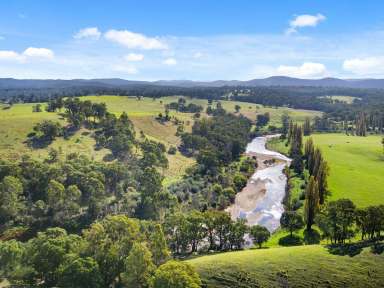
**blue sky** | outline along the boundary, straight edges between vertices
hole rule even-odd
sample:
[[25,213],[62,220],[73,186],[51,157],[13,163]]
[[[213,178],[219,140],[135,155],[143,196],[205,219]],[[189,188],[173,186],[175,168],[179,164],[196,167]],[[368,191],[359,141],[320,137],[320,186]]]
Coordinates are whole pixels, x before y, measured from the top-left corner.
[[119,1],[115,0],[105,1],[68,0],[64,1],[14,0],[0,2],[0,77],[61,79],[86,78],[109,78],[114,77],[143,80],[174,79],[208,80],[225,79],[237,79],[242,80],[280,75],[304,78],[340,77],[347,78],[384,78],[384,1],[305,0],[233,1],[226,0],[154,1]]

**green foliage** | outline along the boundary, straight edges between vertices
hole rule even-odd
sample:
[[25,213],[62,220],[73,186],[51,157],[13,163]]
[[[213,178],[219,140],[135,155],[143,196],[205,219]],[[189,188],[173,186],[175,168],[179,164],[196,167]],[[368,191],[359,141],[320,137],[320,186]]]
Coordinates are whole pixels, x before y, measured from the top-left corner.
[[160,266],[156,271],[154,277],[154,288],[170,288],[168,287],[177,288],[197,288],[201,287],[201,281],[199,275],[195,271],[193,267],[187,263],[174,261],[172,260]]
[[253,241],[259,245],[259,248],[261,248],[262,244],[268,240],[271,234],[268,230],[268,229],[264,227],[259,225],[254,225],[256,226],[252,226],[250,230],[250,234],[252,237]]
[[25,209],[25,205],[23,200],[23,187],[21,182],[18,178],[11,176],[5,176],[3,180],[0,183],[0,229],[4,225],[11,221],[15,220],[21,216],[21,212]]
[[60,272],[60,265],[65,262],[66,256],[67,254],[79,252],[79,248],[81,245],[81,238],[76,235],[68,235],[64,229],[58,228],[51,228],[46,230],[46,232],[39,232],[36,238],[33,238],[30,242],[30,247],[28,250],[28,261],[36,272],[34,277],[36,282],[39,280],[40,276],[47,286],[56,286]]
[[62,264],[59,270],[59,287],[72,288],[76,288],[80,287],[85,288],[102,288],[102,279],[97,262],[91,257],[81,258],[74,256],[70,255],[63,265]]
[[156,224],[150,238],[150,249],[152,253],[153,261],[156,266],[158,266],[162,264],[169,258],[170,254],[162,227],[160,224]]
[[318,218],[317,221],[320,228],[325,236],[330,238],[332,242],[337,243],[344,243],[346,239],[351,238],[354,234],[352,227],[355,221],[355,205],[351,200],[347,199],[340,199],[338,200],[329,202],[326,208]]
[[147,248],[145,244],[135,242],[128,256],[124,262],[125,267],[124,271],[121,276],[122,278],[122,282],[128,287],[136,287],[141,288],[150,287],[151,276],[155,270],[155,266],[151,260],[152,255],[148,248]]
[[290,233],[291,237],[293,232],[293,231],[297,230],[303,227],[304,225],[304,223],[301,215],[294,211],[284,211],[280,219],[280,223],[282,227],[288,229]]

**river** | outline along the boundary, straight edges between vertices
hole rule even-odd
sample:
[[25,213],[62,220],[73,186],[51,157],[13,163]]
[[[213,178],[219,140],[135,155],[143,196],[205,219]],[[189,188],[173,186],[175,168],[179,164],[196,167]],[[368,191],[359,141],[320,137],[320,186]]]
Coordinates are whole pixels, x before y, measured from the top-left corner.
[[237,194],[234,203],[226,209],[231,215],[232,219],[243,218],[247,219],[248,226],[259,225],[265,226],[271,232],[275,231],[280,226],[280,218],[284,210],[282,202],[284,198],[285,194],[287,179],[283,171],[285,167],[290,164],[291,159],[277,152],[266,149],[266,143],[269,138],[280,136],[278,135],[269,135],[271,136],[258,137],[254,138],[247,146],[245,155],[257,157],[258,167],[255,172],[250,178],[246,186],[242,191]]

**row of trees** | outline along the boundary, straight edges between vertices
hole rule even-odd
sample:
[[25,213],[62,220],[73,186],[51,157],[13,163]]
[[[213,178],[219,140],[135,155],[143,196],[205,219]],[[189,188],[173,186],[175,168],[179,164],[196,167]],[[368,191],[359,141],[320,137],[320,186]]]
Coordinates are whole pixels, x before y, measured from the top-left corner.
[[186,214],[175,214],[168,218],[165,224],[168,239],[172,251],[176,254],[180,254],[191,253],[199,251],[221,251],[242,249],[245,243],[245,234],[249,233],[254,242],[261,247],[262,243],[266,242],[270,236],[270,232],[265,227],[259,226],[247,227],[245,219],[238,219],[234,222],[227,212],[215,210],[208,210],[204,212],[194,210]]
[[187,103],[185,98],[181,97],[182,98],[179,98],[177,102],[172,102],[168,104],[166,104],[166,108],[175,110],[179,112],[190,113],[198,113],[202,111],[203,109],[204,108],[200,105],[199,105],[192,103]]

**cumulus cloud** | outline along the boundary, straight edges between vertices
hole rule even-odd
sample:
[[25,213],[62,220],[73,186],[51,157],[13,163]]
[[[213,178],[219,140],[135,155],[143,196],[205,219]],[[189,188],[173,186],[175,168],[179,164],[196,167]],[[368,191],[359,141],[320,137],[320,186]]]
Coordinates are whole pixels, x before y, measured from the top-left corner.
[[293,20],[290,21],[289,27],[286,31],[287,35],[288,34],[296,33],[298,28],[307,27],[313,27],[317,26],[320,22],[324,21],[327,18],[323,15],[318,13],[319,14],[313,15],[305,14],[296,16]]
[[312,77],[320,77],[325,75],[327,71],[325,65],[324,65],[320,63],[306,62],[299,66],[290,66],[280,65],[277,69],[277,74],[279,75],[295,77],[303,78]]
[[380,57],[376,57],[356,58],[348,59],[344,60],[343,65],[343,69],[346,71],[352,72],[352,73],[360,75],[368,75],[383,74],[384,72],[384,57],[382,56]]
[[105,38],[110,41],[115,42],[128,48],[135,48],[148,50],[157,49],[167,49],[167,45],[158,38],[148,37],[144,35],[139,33],[135,33],[127,30],[112,30],[107,31],[104,35]]
[[83,39],[85,38],[96,39],[96,40],[100,38],[101,34],[97,27],[89,27],[82,29],[77,32],[74,36],[75,39]]
[[21,56],[21,55],[14,51],[8,50],[0,50],[0,60],[20,60]]
[[42,48],[30,47],[26,49],[25,48],[24,52],[20,53],[10,50],[0,50],[0,60],[14,61],[23,62],[29,59],[42,59],[49,60],[54,58],[54,52],[51,50],[46,48]]
[[45,48],[28,47],[23,53],[23,56],[34,58],[49,59],[53,59],[54,57],[54,53],[52,50]]
[[142,54],[131,53],[126,55],[125,54],[124,59],[127,61],[131,62],[135,62],[142,61],[144,59],[144,55]]
[[176,65],[177,63],[176,59],[172,58],[168,58],[164,60],[163,63],[164,64],[170,66]]

